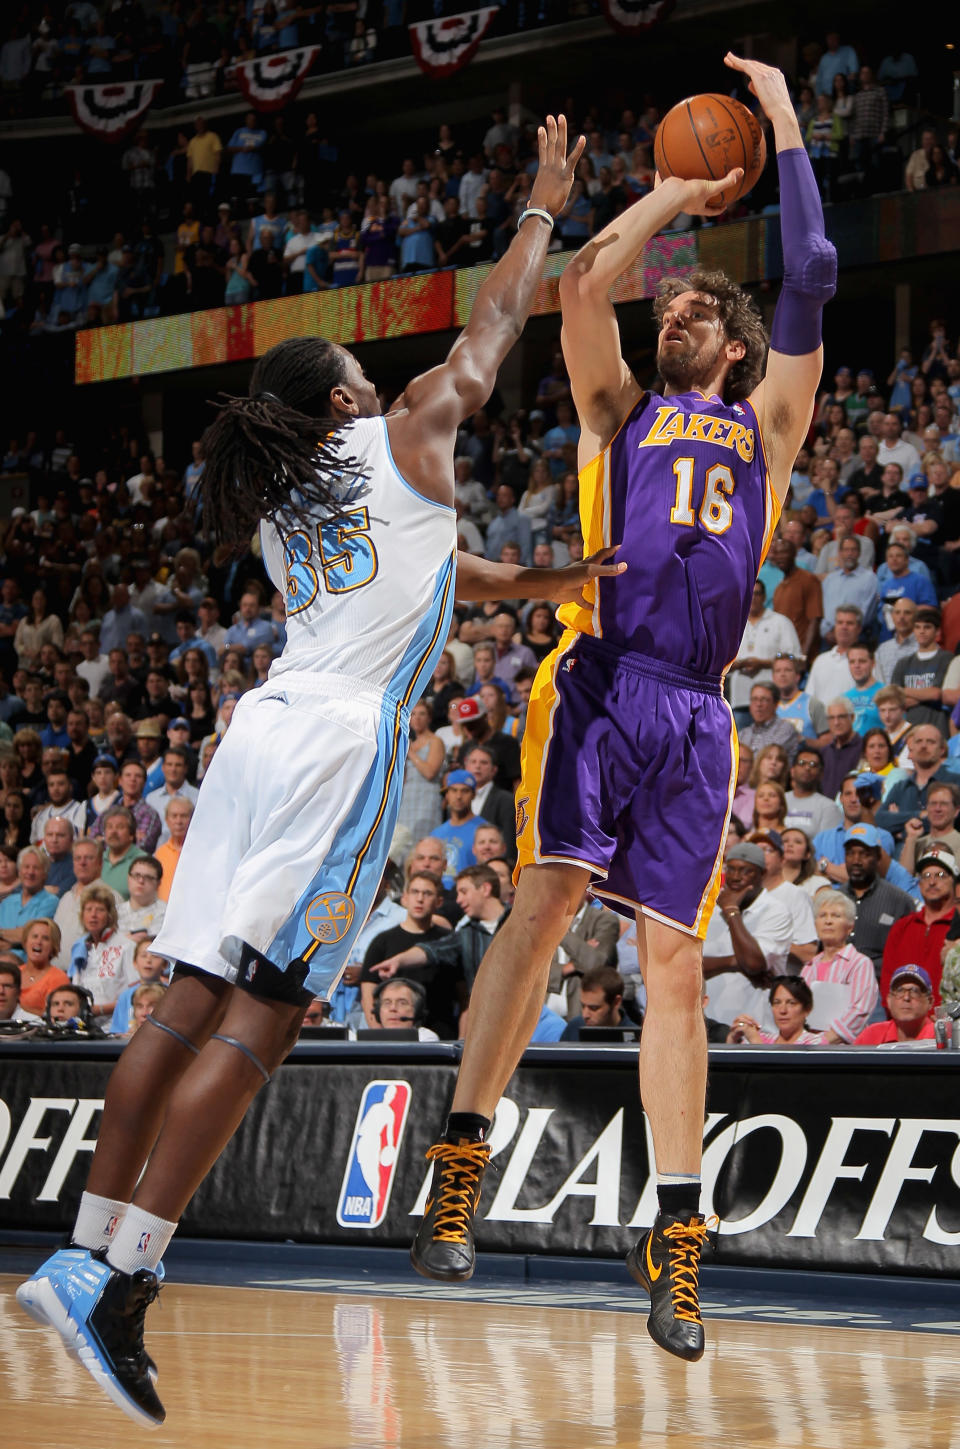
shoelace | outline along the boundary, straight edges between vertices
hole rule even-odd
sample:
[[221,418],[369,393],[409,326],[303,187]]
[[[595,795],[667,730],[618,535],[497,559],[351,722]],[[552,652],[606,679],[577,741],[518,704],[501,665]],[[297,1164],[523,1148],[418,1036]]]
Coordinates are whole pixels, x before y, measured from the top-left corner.
[[472,1143],[464,1145],[449,1143],[437,1143],[426,1152],[427,1161],[441,1162],[441,1169],[433,1236],[436,1242],[463,1243],[475,1211],[481,1177],[490,1157],[490,1145],[483,1143]]
[[675,1317],[683,1321],[701,1323],[698,1293],[698,1273],[700,1252],[708,1236],[710,1225],[704,1221],[698,1222],[692,1221],[685,1224],[681,1222],[675,1223],[664,1229],[662,1236],[669,1239],[671,1296]]

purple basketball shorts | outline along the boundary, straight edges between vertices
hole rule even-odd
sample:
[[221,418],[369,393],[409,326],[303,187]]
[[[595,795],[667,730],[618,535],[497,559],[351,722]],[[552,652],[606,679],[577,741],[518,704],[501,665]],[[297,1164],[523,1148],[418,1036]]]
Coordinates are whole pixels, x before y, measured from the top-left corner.
[[517,796],[518,865],[555,862],[585,865],[594,874],[593,892],[621,914],[632,917],[636,910],[703,939],[719,888],[723,846],[737,771],[736,730],[718,677],[706,677],[641,655],[624,652],[590,636],[568,631],[557,650],[541,663],[532,691],[522,749],[522,780]]

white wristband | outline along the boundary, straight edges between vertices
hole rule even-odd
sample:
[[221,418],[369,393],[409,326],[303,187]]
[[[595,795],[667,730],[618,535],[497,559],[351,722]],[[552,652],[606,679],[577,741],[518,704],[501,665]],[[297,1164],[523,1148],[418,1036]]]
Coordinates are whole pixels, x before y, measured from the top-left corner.
[[529,217],[537,217],[547,222],[552,230],[555,223],[552,215],[546,210],[541,208],[528,206],[523,210],[518,219],[517,224],[518,231],[525,220]]

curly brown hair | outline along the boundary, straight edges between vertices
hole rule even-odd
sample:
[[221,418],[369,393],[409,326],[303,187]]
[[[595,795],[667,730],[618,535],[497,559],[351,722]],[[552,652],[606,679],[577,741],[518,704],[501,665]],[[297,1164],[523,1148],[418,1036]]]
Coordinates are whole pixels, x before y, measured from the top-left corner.
[[695,270],[661,280],[654,303],[654,312],[658,325],[662,325],[663,314],[676,297],[687,291],[703,292],[716,299],[724,332],[728,341],[742,341],[746,348],[745,356],[733,366],[727,376],[725,386],[725,402],[734,402],[748,397],[762,379],[768,344],[768,339],[761,316],[749,296],[722,271]]

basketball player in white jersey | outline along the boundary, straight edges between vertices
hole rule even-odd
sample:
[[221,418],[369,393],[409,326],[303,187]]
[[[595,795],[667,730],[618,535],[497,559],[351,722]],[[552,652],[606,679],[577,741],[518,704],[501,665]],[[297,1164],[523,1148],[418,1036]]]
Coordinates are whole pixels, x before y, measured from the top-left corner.
[[243,696],[204,782],[155,950],[177,964],[164,1002],[126,1049],[110,1081],[99,1140],[70,1248],[54,1255],[17,1293],[22,1308],[58,1331],[114,1402],[139,1422],[155,1426],[165,1418],[143,1343],[144,1313],[157,1294],[160,1259],[187,1204],[241,1121],[250,1103],[295,1042],[306,1003],[333,989],[376,895],[397,815],[412,706],[429,680],[446,639],[454,598],[575,597],[590,579],[620,570],[602,557],[565,571],[522,570],[462,556],[457,569],[453,458],[457,427],[488,399],[500,364],[521,332],[541,276],[554,216],[566,201],[583,140],[567,154],[566,121],[550,117],[539,133],[539,170],[515,239],[478,292],[469,323],[444,364],[412,382],[387,418],[381,417],[375,389],[349,351],[310,337],[277,345],[255,366],[249,397],[229,400],[205,437],[202,486],[206,524],[221,542],[244,546],[259,526],[265,565],[287,600],[287,644],[264,686]]

